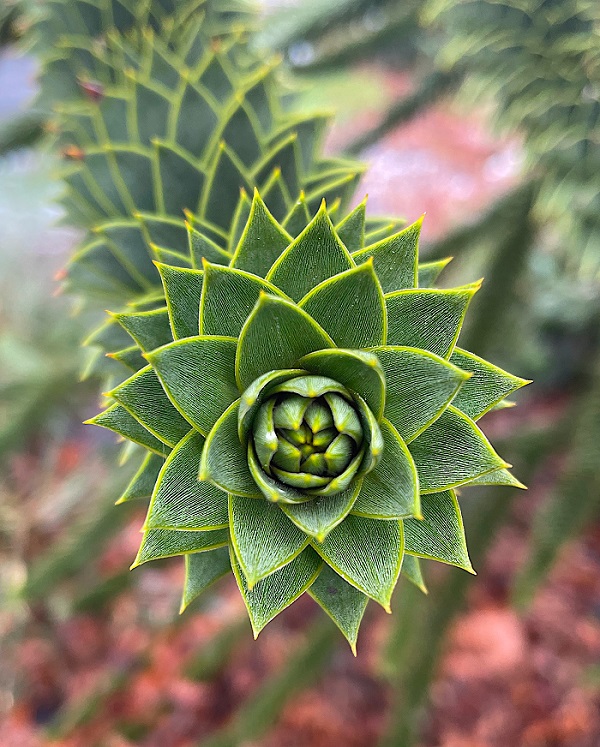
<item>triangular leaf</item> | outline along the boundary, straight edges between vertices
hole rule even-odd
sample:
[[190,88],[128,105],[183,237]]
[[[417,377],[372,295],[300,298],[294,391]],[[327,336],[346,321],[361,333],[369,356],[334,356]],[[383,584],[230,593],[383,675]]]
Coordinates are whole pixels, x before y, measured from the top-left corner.
[[164,529],[151,529],[144,533],[141,545],[132,567],[133,568],[150,561],[190,553],[202,552],[225,546],[228,542],[228,532],[225,528],[213,531],[183,531]]
[[238,433],[238,421],[239,399],[226,410],[208,435],[204,448],[200,469],[200,480],[209,480],[227,492],[246,497],[258,498],[261,494],[249,470],[246,447],[241,444]]
[[351,253],[361,250],[364,246],[366,211],[366,198],[336,226],[336,231],[340,239]]
[[170,452],[170,448],[158,439],[145,428],[124,408],[119,404],[115,404],[96,416],[85,422],[106,428],[164,457]]
[[173,340],[167,308],[143,312],[114,314],[114,318],[131,336],[139,345],[143,351],[150,351]]
[[169,529],[210,530],[228,527],[228,511],[227,494],[211,484],[197,480],[204,442],[203,435],[193,431],[179,443],[171,453],[165,463],[156,483],[145,524],[145,529]]
[[411,555],[405,552],[402,565],[401,573],[414,585],[424,593],[428,593],[422,573],[419,558]]
[[353,507],[360,490],[360,479],[342,492],[328,496],[318,496],[312,500],[301,503],[289,504],[280,503],[281,511],[305,533],[314,537],[320,542],[324,541],[328,533],[343,521]]
[[423,288],[427,288],[432,287],[442,271],[449,263],[453,259],[450,257],[444,259],[430,262],[420,263],[418,266],[418,287]]
[[356,349],[385,344],[386,338],[386,303],[371,262],[349,270],[326,280],[311,290],[301,301],[299,305],[327,332],[339,347]]
[[324,565],[319,575],[308,591],[309,595],[314,599],[331,618],[349,642],[354,655],[356,655],[356,645],[360,624],[365,613],[368,601],[368,597],[347,582],[331,569],[328,565]]
[[181,608],[181,613],[207,588],[218,579],[230,572],[231,568],[229,557],[229,548],[225,546],[207,552],[187,554],[185,556],[185,575]]
[[164,463],[164,459],[156,454],[151,452],[146,454],[138,470],[117,502],[119,504],[138,499],[147,498],[151,496],[160,471]]
[[236,338],[240,335],[242,328],[259,299],[261,293],[268,293],[278,297],[283,295],[276,287],[256,275],[237,269],[204,263],[204,282],[200,307],[200,332],[204,335],[222,335]]
[[416,464],[422,493],[438,492],[464,484],[483,475],[509,466],[495,452],[484,435],[474,422],[453,406],[449,406],[440,417],[408,446]]
[[283,253],[274,264],[267,275],[267,279],[294,300],[299,301],[314,287],[332,276],[352,268],[354,264],[348,252],[337,235],[329,217],[324,204],[313,220]]
[[418,243],[423,220],[421,219],[394,235],[353,254],[352,258],[358,265],[372,258],[374,263],[374,267],[384,292],[388,293],[407,288],[416,288],[417,282]]
[[285,515],[278,506],[263,499],[244,498],[237,496],[229,496],[229,516],[231,532],[231,542],[249,588],[253,587],[257,582],[285,565],[295,558],[308,545],[308,538]]
[[212,336],[198,336],[182,339],[162,347],[147,355],[148,360],[155,369],[169,398],[188,421],[194,425],[200,432],[206,435],[227,407],[240,396],[234,379],[235,369],[236,339],[232,338]]
[[289,233],[283,229],[270,213],[259,194],[255,192],[249,219],[231,262],[231,266],[260,276],[265,277],[274,263],[293,240]]
[[236,377],[240,391],[244,390],[256,379],[269,371],[294,368],[301,357],[316,350],[334,347],[331,339],[307,313],[291,302],[263,294],[248,319],[240,335],[236,359]]
[[182,338],[194,336],[199,334],[199,307],[203,281],[203,271],[178,268],[163,264],[156,264],[163,284],[172,333],[175,340]]
[[236,557],[231,548],[230,553],[230,561],[241,593],[247,608],[255,638],[268,623],[309,588],[317,576],[322,566],[322,561],[311,548],[307,548],[291,562],[282,568],[258,582],[250,591],[248,587]]
[[381,459],[374,469],[365,475],[359,496],[352,510],[353,514],[379,519],[398,519],[420,515],[419,486],[417,470],[406,445],[392,424],[384,419],[380,424],[384,445]]
[[445,358],[449,356],[458,337],[469,304],[479,285],[470,286],[449,290],[407,290],[386,295],[386,302],[388,317],[388,344],[420,348],[432,352]]
[[322,544],[313,541],[312,546],[335,571],[347,581],[368,596],[372,598],[389,611],[392,593],[397,581],[401,568],[404,544],[402,522],[392,521],[381,521],[350,515],[331,532]]
[[150,365],[132,376],[110,392],[110,396],[118,402],[150,432],[169,446],[174,447],[190,430],[190,425],[173,406],[166,394],[155,372]]
[[462,519],[459,506],[453,490],[424,495],[422,499],[423,520],[412,519],[404,521],[405,543],[405,552],[409,554],[432,559],[460,567],[470,572],[473,570],[468,554]]
[[435,420],[453,399],[469,375],[445,360],[427,351],[397,346],[385,346],[371,350],[378,358],[384,372],[387,390],[384,414],[396,428],[403,439],[407,442],[413,439]]
[[462,387],[453,404],[474,420],[478,419],[513,392],[526,385],[529,381],[515,376],[466,351],[455,348],[450,359],[452,363],[464,370],[471,372],[474,376]]

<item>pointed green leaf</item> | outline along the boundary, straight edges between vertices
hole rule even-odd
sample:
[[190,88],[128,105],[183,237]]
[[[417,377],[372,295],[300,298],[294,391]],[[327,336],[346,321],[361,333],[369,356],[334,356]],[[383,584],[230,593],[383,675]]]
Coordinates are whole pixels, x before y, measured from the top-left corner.
[[257,379],[243,392],[240,403],[238,429],[240,440],[246,442],[253,420],[264,400],[266,391],[288,379],[293,378],[304,373],[302,369],[287,369],[289,370],[273,371],[265,374]]
[[421,288],[425,288],[432,287],[444,268],[445,268],[453,258],[449,257],[439,260],[430,262],[420,263],[418,266],[418,286]]
[[308,543],[308,537],[293,524],[281,510],[278,505],[262,499],[245,498],[237,496],[229,496],[229,517],[231,533],[231,542],[249,588],[253,587],[257,582],[287,564],[301,553]]
[[473,573],[473,569],[468,554],[460,509],[453,490],[430,494],[422,496],[422,506],[423,520],[409,519],[404,522],[405,546],[405,552],[412,555],[431,559],[457,566]]
[[200,468],[200,480],[208,480],[229,493],[246,497],[260,497],[260,491],[249,470],[247,453],[246,448],[240,441],[238,433],[238,413],[240,401],[236,400],[223,414],[215,424],[208,435],[204,448]]
[[358,589],[379,603],[389,612],[391,597],[399,575],[402,562],[404,544],[402,522],[390,521],[380,521],[351,515],[331,532],[322,544],[313,541],[312,546],[333,570]]
[[202,435],[192,430],[190,434],[180,442],[170,454],[162,469],[154,490],[145,525],[146,529],[167,529],[212,530],[228,527],[228,513],[227,494],[210,483],[198,481],[198,473],[205,439]]
[[188,234],[189,253],[191,258],[192,266],[198,270],[202,269],[203,261],[205,260],[215,264],[227,265],[232,257],[210,238],[186,223]]
[[206,435],[227,407],[240,396],[235,381],[235,357],[237,344],[235,338],[202,336],[197,336],[176,341],[147,354],[147,358],[155,369],[169,398],[186,419],[202,433]]
[[204,175],[198,166],[193,164],[189,158],[171,148],[168,143],[155,142],[155,148],[158,165],[160,183],[166,212],[171,215],[180,215],[184,209],[195,210],[198,205],[205,179]]
[[386,346],[373,349],[371,352],[377,356],[384,372],[387,390],[384,414],[396,428],[403,439],[408,442],[428,427],[443,411],[470,376],[447,361],[432,353],[422,350],[397,346]]
[[[106,357],[121,363],[131,370],[138,371],[146,366],[147,361],[143,358],[139,346],[133,344],[133,346],[120,350],[116,352],[106,353]],[[85,370],[91,373],[94,369],[91,367]],[[95,354],[101,353],[101,351],[94,351]]]
[[[423,577],[419,558],[411,555],[405,552],[402,565],[401,573],[414,585],[427,595],[427,588]],[[191,558],[195,556],[187,556]]]
[[219,147],[218,154],[214,162],[214,166],[207,179],[208,183],[205,190],[200,212],[202,217],[228,232],[233,215],[233,208],[231,195],[237,195],[243,187],[250,192],[250,181],[243,166],[223,142]]
[[180,613],[184,611],[203,591],[220,578],[229,573],[231,569],[229,557],[229,548],[226,546],[200,553],[185,554],[185,575]]
[[175,340],[182,338],[195,336],[199,334],[199,310],[203,281],[203,272],[199,271],[173,267],[169,265],[157,263],[157,267],[163,284],[172,333]]
[[136,567],[150,561],[191,553],[202,552],[225,546],[228,542],[228,532],[225,528],[213,531],[183,531],[164,529],[152,529],[144,532],[142,542],[132,568]]
[[323,542],[330,531],[344,520],[352,508],[361,488],[360,479],[344,491],[330,496],[318,496],[312,500],[303,503],[289,504],[280,504],[281,510],[302,532],[315,538],[319,542]]
[[368,597],[347,582],[331,569],[328,565],[324,565],[318,577],[307,592],[314,599],[334,622],[349,642],[354,655],[356,655],[356,645],[360,624],[365,613],[368,601]]
[[336,232],[350,253],[360,251],[364,246],[366,211],[366,198],[336,226]]
[[267,279],[279,288],[295,301],[299,301],[314,287],[328,278],[352,268],[354,264],[348,252],[337,235],[329,217],[324,204],[313,220],[306,228],[281,255],[274,264],[267,275]]
[[386,340],[386,305],[381,288],[371,262],[362,265],[330,278],[311,290],[302,300],[299,305],[327,332],[339,347],[357,349],[384,344]]
[[244,390],[260,376],[270,371],[297,367],[297,361],[305,355],[316,350],[334,347],[330,338],[314,320],[304,311],[291,302],[268,295],[262,295],[243,328],[239,340],[236,358],[236,378],[240,391]]
[[331,378],[349,390],[358,393],[365,401],[378,420],[382,416],[386,393],[386,384],[384,372],[375,354],[362,351],[339,349],[328,349],[309,354],[301,359],[298,364],[311,373]]
[[147,453],[144,458],[140,467],[116,503],[119,504],[138,499],[145,498],[150,498],[160,471],[164,463],[163,458],[154,453]]
[[526,489],[526,486],[521,483],[508,469],[500,469],[489,473],[468,482],[467,486],[477,485],[484,486],[502,486],[513,487],[521,489]]
[[233,217],[227,242],[227,250],[230,256],[230,261],[225,263],[216,263],[219,264],[225,264],[229,265],[236,249],[240,241],[245,228],[248,222],[250,215],[252,204],[245,189],[241,189],[240,195]]
[[85,422],[106,428],[164,457],[170,452],[170,448],[158,439],[145,428],[124,408],[119,404],[115,404],[96,416]]
[[375,271],[385,294],[407,288],[416,288],[417,282],[418,245],[422,223],[421,219],[394,235],[353,254],[352,258],[359,265],[372,258]]
[[249,442],[248,447],[247,456],[249,469],[256,485],[265,498],[269,501],[275,503],[301,503],[311,499],[312,497],[297,489],[291,487],[269,476],[262,468],[258,460],[253,444]]
[[257,126],[249,115],[242,98],[242,102],[236,102],[234,110],[224,115],[227,119],[220,137],[235,153],[245,167],[250,168],[262,154],[262,148],[257,133]]
[[400,291],[385,296],[388,316],[388,333],[387,344],[392,345],[405,346],[425,349],[447,359],[457,340],[469,303],[480,285],[475,285],[449,290],[439,290],[433,289]]
[[143,351],[150,351],[173,340],[167,308],[152,311],[140,312],[132,314],[120,313],[114,315],[115,320],[124,328],[139,345]]
[[237,338],[262,293],[267,293],[277,297],[283,295],[276,287],[261,278],[248,272],[227,267],[204,263],[204,280],[200,308],[200,332],[204,335],[221,335]]
[[190,425],[173,406],[166,394],[155,372],[150,365],[132,376],[110,392],[110,396],[120,404],[148,430],[160,440],[173,448],[190,430]]
[[274,219],[256,190],[255,191],[249,220],[238,244],[230,266],[253,273],[261,277],[265,277],[274,263],[293,240],[292,236]]
[[236,557],[231,548],[230,555],[231,565],[241,593],[247,608],[255,638],[259,633],[271,620],[292,603],[311,586],[322,567],[322,562],[316,553],[310,548],[306,548],[302,553],[287,565],[260,581],[250,590],[246,582]]
[[282,224],[283,228],[294,238],[296,237],[304,230],[311,219],[311,218],[303,191],[291,210],[285,218]]
[[508,466],[496,453],[484,435],[471,419],[450,405],[439,418],[408,446],[417,467],[420,483],[421,493],[431,493],[449,489],[469,482],[478,477]]
[[477,420],[512,393],[530,382],[524,379],[514,376],[473,354],[463,350],[455,348],[450,359],[452,363],[464,370],[472,372],[473,376],[462,388],[458,394],[453,404],[474,420]]
[[358,474],[363,475],[372,470],[375,466],[380,461],[384,447],[384,442],[381,429],[373,414],[359,394],[354,394],[354,398],[357,408],[357,412],[361,423],[363,435],[363,446],[365,450],[365,455]]
[[[261,162],[253,169],[253,177],[268,205],[268,188],[261,186],[267,184],[275,175],[280,182],[284,192],[288,195],[298,195],[300,190],[300,180],[299,176],[300,166],[300,154],[297,139],[297,133],[293,132],[290,136],[269,148]],[[270,206],[271,212],[276,215],[280,214]],[[288,212],[284,209],[281,218]]]
[[420,515],[419,482],[416,467],[406,445],[392,424],[384,419],[380,425],[384,443],[383,451],[380,462],[364,478],[361,490],[352,510],[353,514],[376,519],[398,519]]

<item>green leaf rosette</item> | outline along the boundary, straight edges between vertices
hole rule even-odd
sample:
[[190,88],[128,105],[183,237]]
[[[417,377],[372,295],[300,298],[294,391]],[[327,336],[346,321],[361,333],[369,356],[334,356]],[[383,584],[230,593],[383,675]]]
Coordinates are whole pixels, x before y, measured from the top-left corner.
[[136,564],[180,554],[185,558],[184,608],[214,580],[233,570],[255,633],[306,591],[335,621],[353,648],[368,599],[373,599],[389,611],[393,591],[401,572],[423,589],[420,559],[429,558],[471,570],[455,488],[470,484],[518,485],[475,422],[526,382],[455,346],[465,314],[478,284],[446,290],[418,286],[431,283],[444,263],[418,266],[419,222],[366,247],[364,202],[335,227],[325,204],[295,238],[274,219],[256,192],[247,223],[228,265],[203,261],[201,270],[159,264],[167,306],[115,316],[134,344],[114,356],[138,370],[110,393],[112,406],[90,421],[110,429],[145,448],[147,455],[122,500],[152,495]]

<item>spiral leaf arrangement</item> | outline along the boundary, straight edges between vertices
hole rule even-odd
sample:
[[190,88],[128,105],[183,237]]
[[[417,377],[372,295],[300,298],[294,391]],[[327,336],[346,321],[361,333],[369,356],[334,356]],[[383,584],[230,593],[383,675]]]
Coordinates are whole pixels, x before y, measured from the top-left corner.
[[354,649],[368,598],[388,609],[400,572],[423,587],[419,558],[430,558],[471,570],[455,488],[468,484],[519,485],[474,422],[526,382],[455,346],[465,314],[478,284],[447,290],[426,288],[444,264],[418,266],[419,222],[378,241],[365,239],[366,207],[364,202],[334,226],[325,202],[302,229],[291,233],[275,218],[256,191],[247,222],[227,264],[202,257],[200,269],[157,263],[167,304],[156,309],[117,314],[114,318],[139,352],[128,361],[137,372],[107,394],[114,403],[89,422],[105,427],[147,449],[147,458],[121,500],[152,494],[136,564],[176,555],[185,556],[184,608],[216,579],[233,570],[255,633],[306,591],[335,621]]
[[[163,302],[163,291],[154,260],[191,269],[202,255],[216,263],[228,263],[247,221],[253,188],[258,187],[270,210],[290,233],[301,229],[324,196],[338,210],[347,205],[363,169],[357,162],[320,155],[327,117],[322,115],[292,114],[288,109],[289,92],[277,81],[276,62],[258,58],[247,45],[248,12],[243,3],[194,0],[179,6],[167,0],[141,3],[116,0],[52,0],[47,9],[47,19],[39,23],[39,36],[57,41],[46,57],[41,92],[70,101],[57,106],[56,145],[66,158],[64,207],[71,222],[89,231],[67,267],[64,287],[88,304],[116,307],[129,303],[148,310]],[[121,370],[108,362],[104,354],[119,349],[123,338],[115,324],[108,322],[92,333],[86,341],[92,353],[88,371],[118,378]],[[369,230],[384,230],[390,221],[370,222]]]

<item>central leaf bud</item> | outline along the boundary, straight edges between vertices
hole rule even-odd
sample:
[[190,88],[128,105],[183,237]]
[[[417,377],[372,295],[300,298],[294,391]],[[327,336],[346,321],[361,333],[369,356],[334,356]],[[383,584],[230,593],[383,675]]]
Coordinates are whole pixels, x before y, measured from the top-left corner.
[[331,496],[348,489],[353,481],[371,469],[377,463],[381,449],[381,435],[375,420],[365,404],[349,391],[330,378],[308,374],[289,377],[286,381],[264,388],[254,410],[248,439],[249,463],[255,480],[268,499],[292,502],[304,502],[320,496]]

